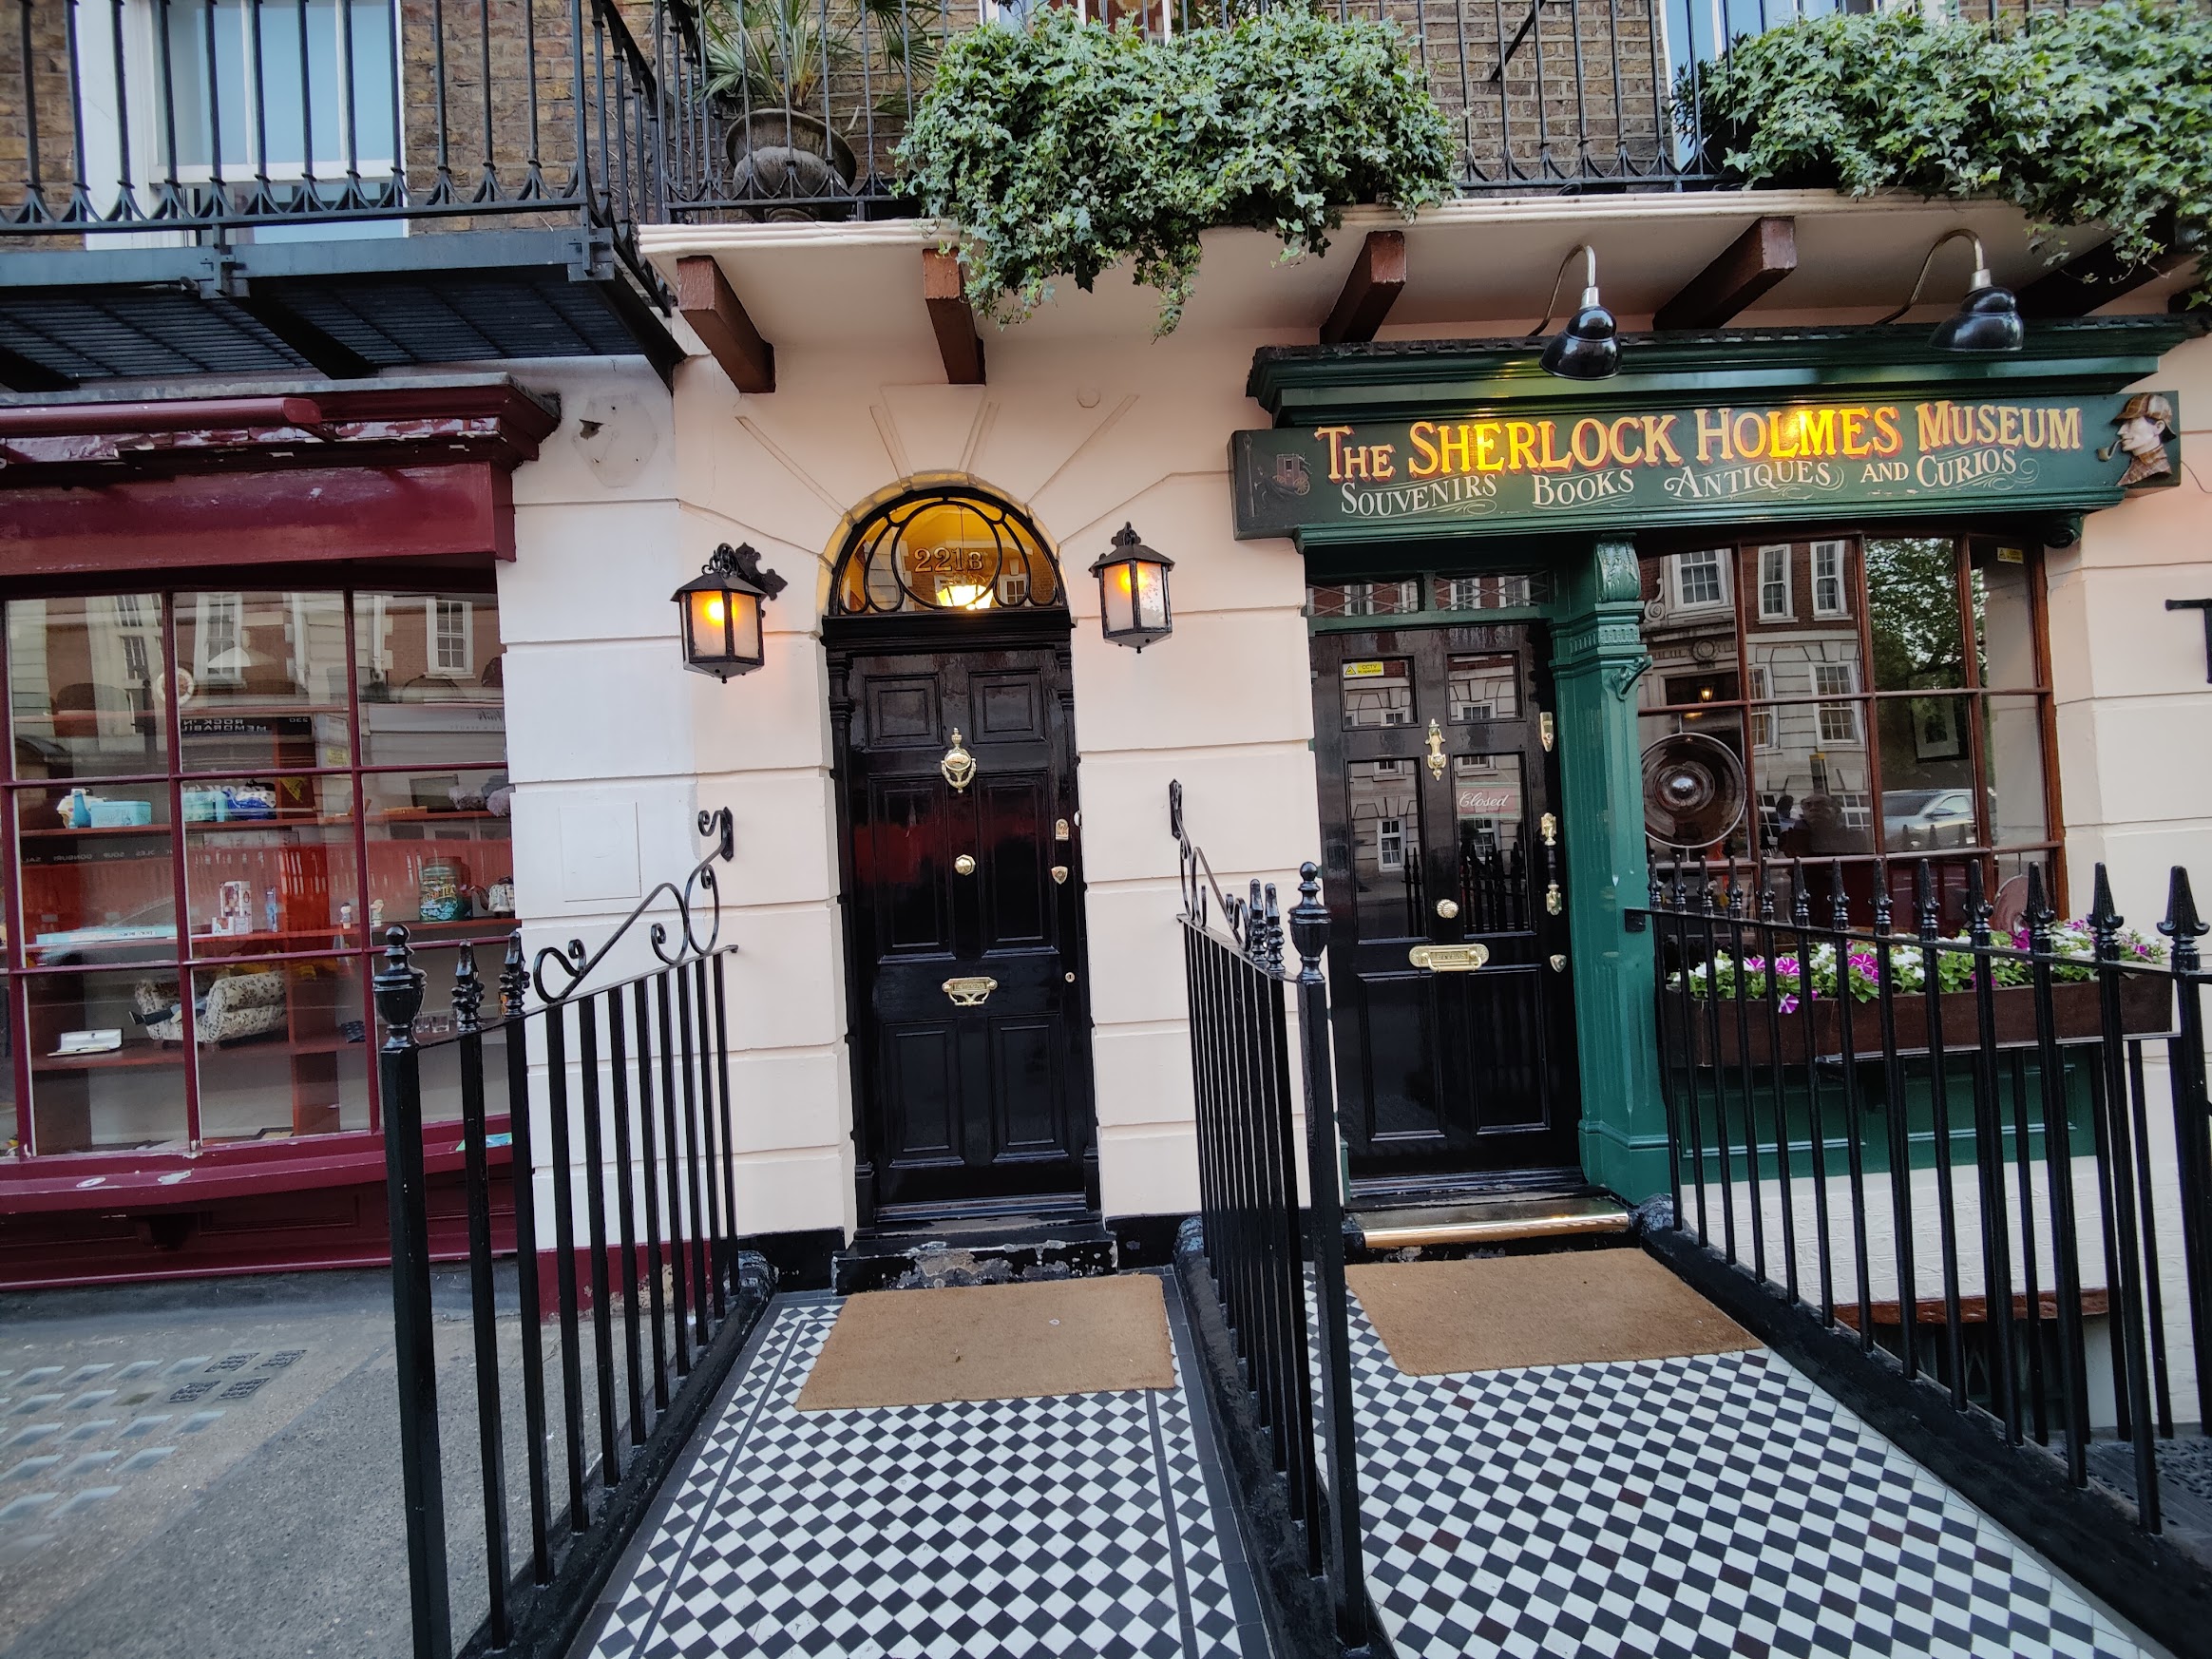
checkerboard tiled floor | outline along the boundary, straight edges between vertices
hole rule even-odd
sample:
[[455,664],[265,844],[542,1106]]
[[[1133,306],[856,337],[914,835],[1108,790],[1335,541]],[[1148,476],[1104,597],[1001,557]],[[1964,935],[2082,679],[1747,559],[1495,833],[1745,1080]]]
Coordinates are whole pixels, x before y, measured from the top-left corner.
[[[1191,1659],[1255,1652],[1250,1606],[1232,1531],[1224,1538],[1209,1486],[1210,1447],[1183,1388],[884,1409],[798,1413],[793,1403],[840,1305],[827,1298],[778,1303],[689,1470],[620,1573],[592,1659],[690,1659],[737,1654],[985,1659],[1038,1654]],[[1192,1375],[1187,1340],[1176,1331],[1178,1374]]]
[[1762,1351],[1654,1362],[1550,1366],[1467,1376],[1415,1378],[1399,1374],[1365,1317],[1355,1312],[1352,1353],[1361,1434],[1363,1511],[1370,1578],[1402,1659],[1459,1659],[1463,1655],[1840,1655],[2072,1656],[2138,1654],[2134,1642],[1962,1500],[1781,1360]]

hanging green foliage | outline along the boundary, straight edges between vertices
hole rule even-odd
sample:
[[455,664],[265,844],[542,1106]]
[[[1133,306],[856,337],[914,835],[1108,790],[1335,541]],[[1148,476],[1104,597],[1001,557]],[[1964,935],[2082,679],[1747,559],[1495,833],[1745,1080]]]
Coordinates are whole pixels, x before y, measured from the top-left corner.
[[930,213],[959,226],[971,300],[1006,322],[1029,315],[1049,296],[1052,278],[1068,276],[1088,292],[1100,273],[1123,258],[1162,296],[1157,333],[1173,331],[1192,290],[1203,230],[1230,225],[1268,229],[1281,236],[1287,256],[1324,250],[1345,204],[1381,200],[1409,215],[1450,193],[1451,132],[1391,24],[1344,21],[1289,7],[1160,41],[1082,21],[1073,9],[1042,8],[1024,27],[982,27],[951,40],[900,148],[906,188]]
[[[2202,0],[2111,0],[2062,13],[2039,12],[2031,24],[1932,21],[1916,9],[1800,21],[1736,42],[1726,59],[1684,73],[1676,91],[1677,121],[1731,174],[1749,184],[1838,188],[1856,195],[1895,187],[1929,196],[1993,196],[2018,204],[2043,231],[2103,222],[2121,258],[2139,263],[2197,237],[2212,213],[2212,10]],[[2201,263],[2195,299],[2212,298],[2212,264]]]

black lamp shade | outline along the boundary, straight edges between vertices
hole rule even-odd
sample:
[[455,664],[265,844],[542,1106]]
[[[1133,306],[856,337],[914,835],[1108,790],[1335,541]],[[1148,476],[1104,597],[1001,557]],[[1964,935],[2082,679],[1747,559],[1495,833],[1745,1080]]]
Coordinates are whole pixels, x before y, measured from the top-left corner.
[[2018,352],[2024,347],[2025,328],[2015,296],[2009,290],[1994,286],[1978,286],[1968,293],[1955,313],[1937,325],[1931,337],[1932,344],[1942,350],[1960,353],[1990,353]]
[[734,549],[726,544],[717,547],[700,576],[677,589],[673,598],[679,607],[686,668],[724,679],[760,668],[765,661],[761,603],[784,589],[784,579],[760,568],[757,552],[748,545]]
[[1618,372],[1620,357],[1616,321],[1611,313],[1595,301],[1593,289],[1561,332],[1549,339],[1539,358],[1541,369],[1554,375],[1581,380],[1608,378]]
[[1101,626],[1106,639],[1138,649],[1173,632],[1167,575],[1174,562],[1143,544],[1131,524],[1114,536],[1112,547],[1090,567],[1100,582]]

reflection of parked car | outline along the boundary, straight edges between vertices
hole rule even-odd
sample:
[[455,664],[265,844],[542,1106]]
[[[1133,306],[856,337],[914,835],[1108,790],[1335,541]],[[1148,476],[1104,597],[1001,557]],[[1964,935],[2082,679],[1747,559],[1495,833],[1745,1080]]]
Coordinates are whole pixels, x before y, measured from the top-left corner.
[[1893,849],[1912,849],[1973,845],[1976,835],[1972,790],[1961,788],[1937,790],[1901,790],[1883,792],[1884,841]]

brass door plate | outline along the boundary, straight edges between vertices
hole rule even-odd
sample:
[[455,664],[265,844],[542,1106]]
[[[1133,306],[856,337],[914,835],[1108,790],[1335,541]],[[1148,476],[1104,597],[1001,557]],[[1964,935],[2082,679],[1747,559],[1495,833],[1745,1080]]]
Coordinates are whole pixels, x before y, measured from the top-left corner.
[[998,987],[998,982],[990,977],[976,976],[947,979],[942,987],[955,1006],[971,1007],[982,1005]]
[[1427,944],[1413,946],[1407,954],[1412,965],[1433,972],[1467,972],[1478,969],[1485,964],[1489,957],[1487,946],[1478,943],[1457,944]]
[[972,855],[963,852],[955,858],[953,866],[955,872],[963,876],[972,875],[977,868],[976,861]]

